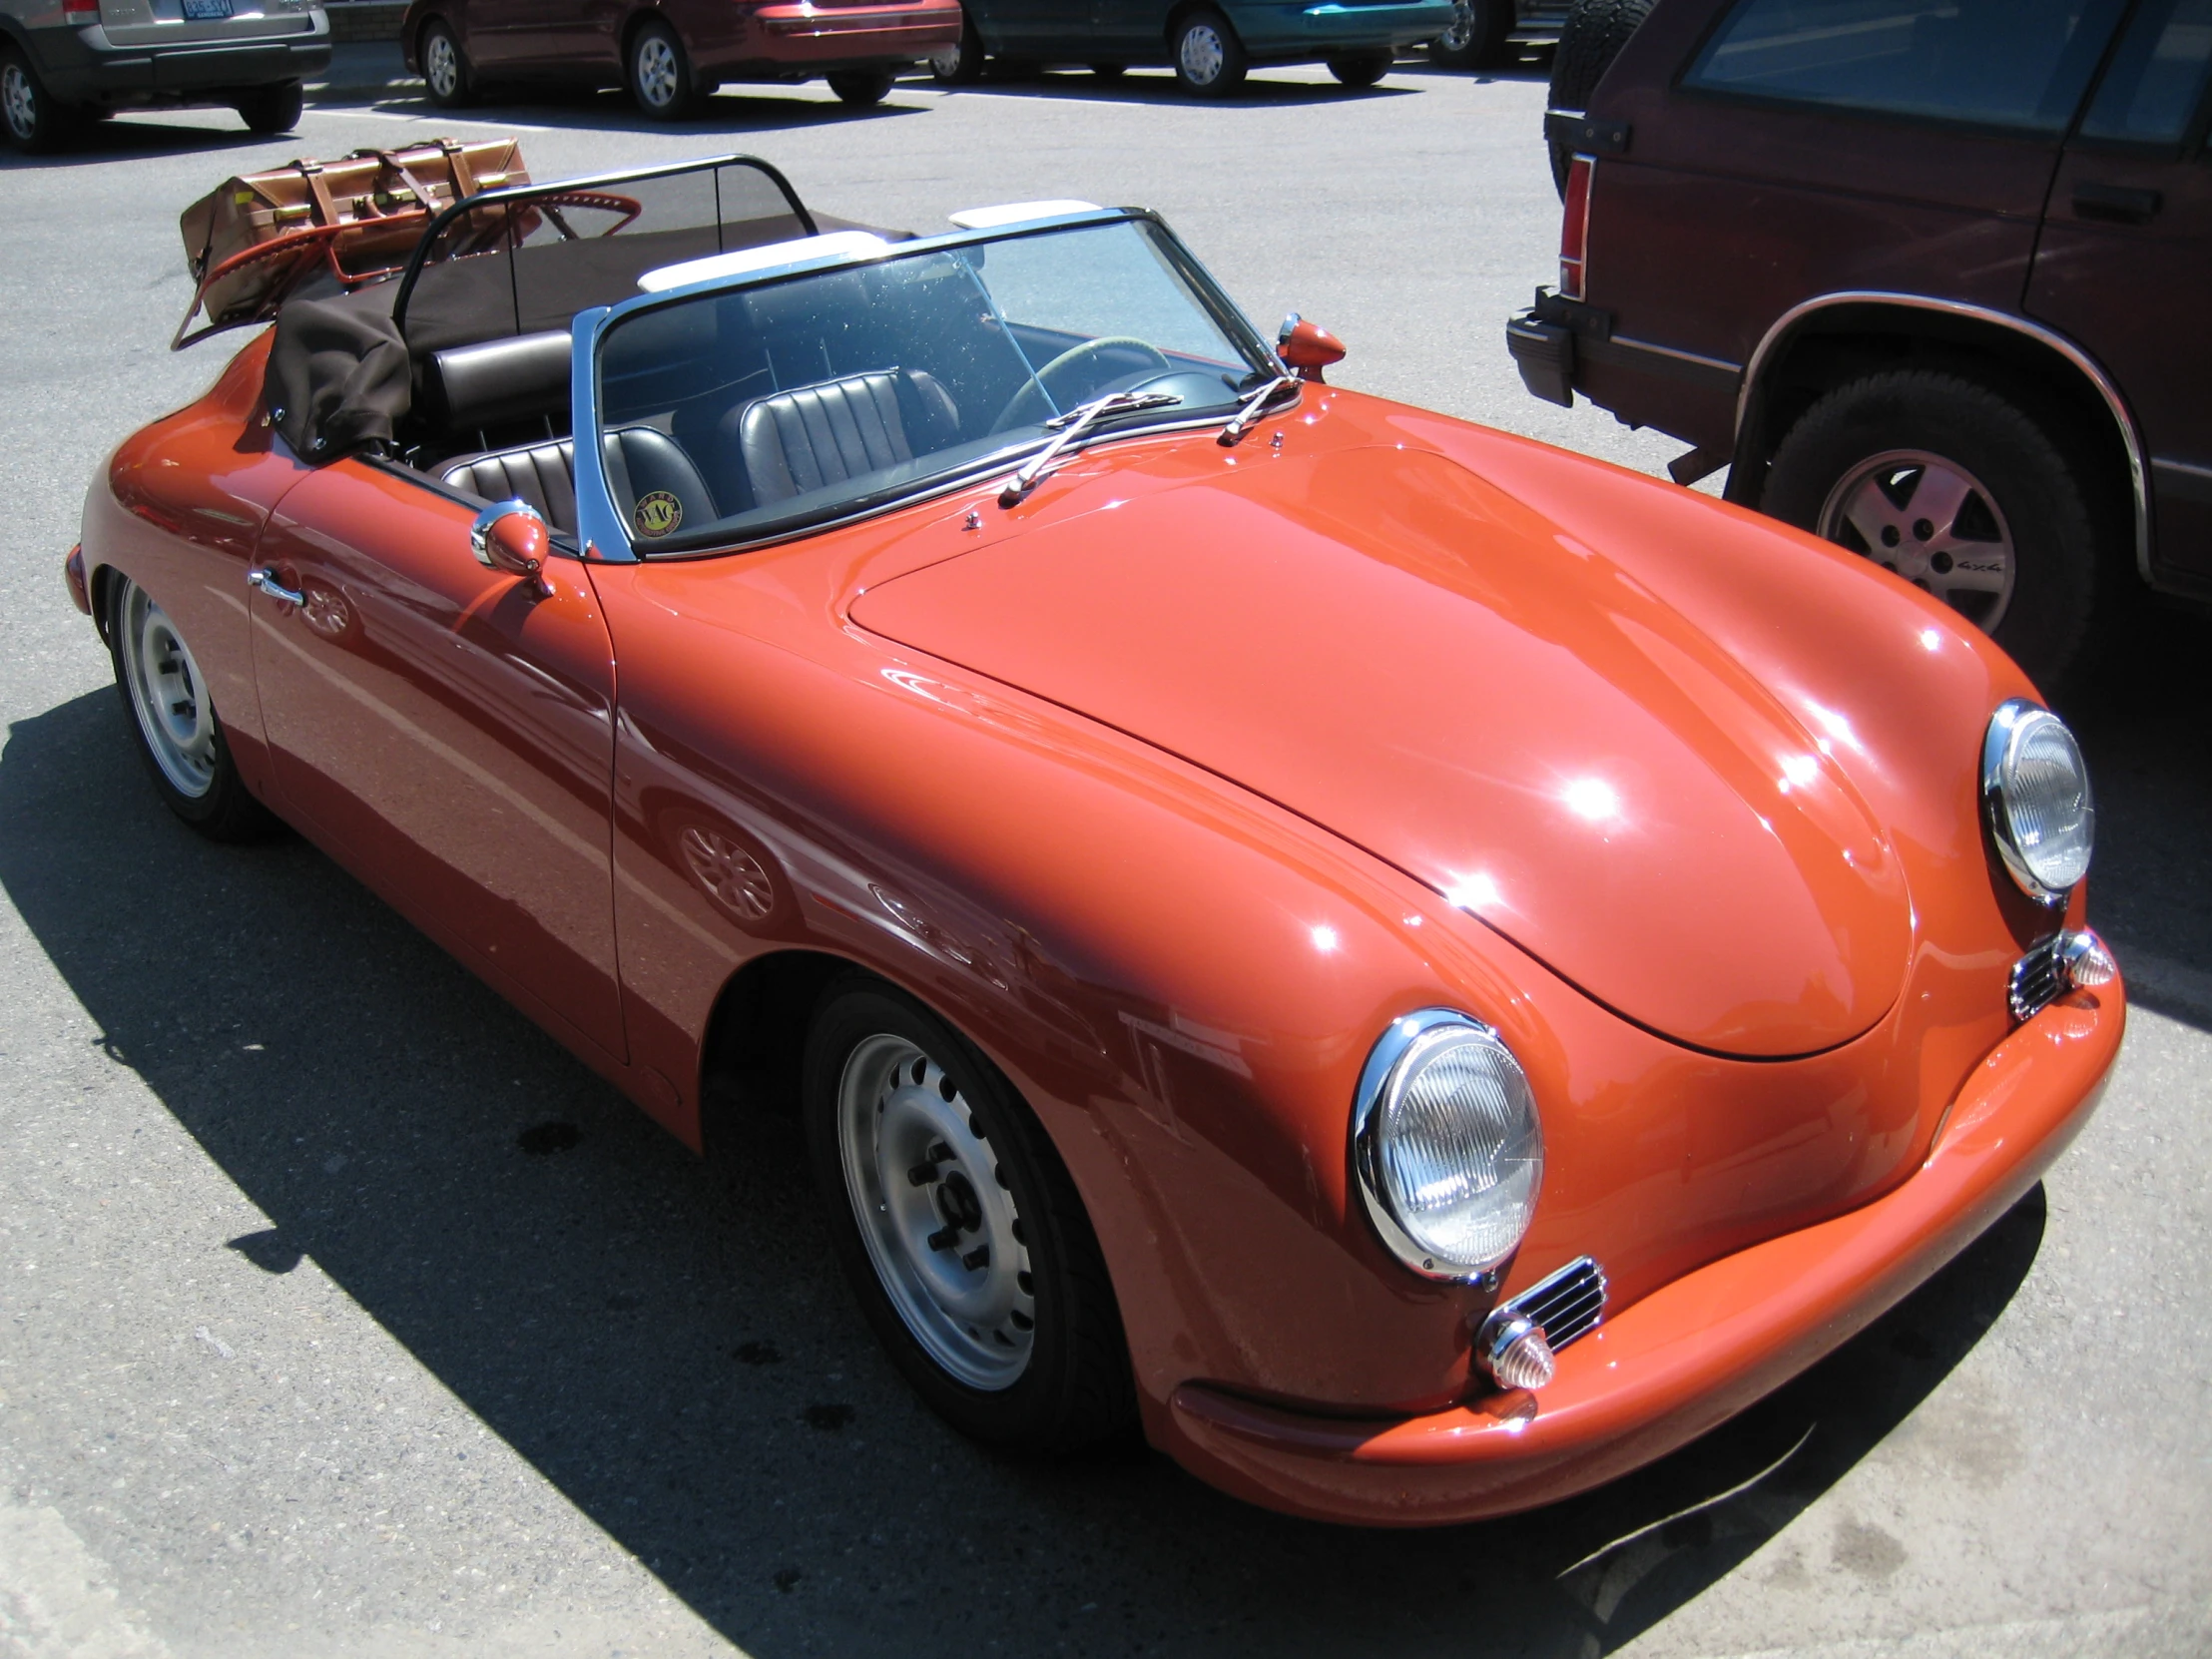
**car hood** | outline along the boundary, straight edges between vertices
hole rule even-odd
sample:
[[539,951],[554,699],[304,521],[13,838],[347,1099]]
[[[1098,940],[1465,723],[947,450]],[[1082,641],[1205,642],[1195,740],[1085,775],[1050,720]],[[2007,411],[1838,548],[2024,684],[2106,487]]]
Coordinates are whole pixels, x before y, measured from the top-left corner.
[[1765,1058],[1814,1053],[1864,1034],[1898,998],[1908,965],[1912,917],[1902,870],[1881,827],[1821,739],[1698,627],[1616,564],[1454,461],[1416,449],[1370,447],[1301,458],[1257,453],[1236,467],[1062,517],[1042,512],[971,552],[888,580],[853,601],[852,619],[871,632],[1027,691],[1151,743],[1316,823],[1432,887],[1623,1017],[1680,1042],[1718,1053]]

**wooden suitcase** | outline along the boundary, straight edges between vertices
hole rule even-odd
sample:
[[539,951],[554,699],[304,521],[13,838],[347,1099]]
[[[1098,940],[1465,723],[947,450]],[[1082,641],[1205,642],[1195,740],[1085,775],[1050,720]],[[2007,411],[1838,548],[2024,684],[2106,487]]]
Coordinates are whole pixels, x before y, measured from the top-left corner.
[[[172,344],[179,349],[224,328],[267,320],[297,280],[320,267],[350,285],[402,267],[433,215],[461,197],[529,183],[517,139],[467,143],[443,139],[397,152],[361,150],[332,163],[304,159],[269,172],[233,178],[186,210],[179,224],[197,291]],[[205,312],[206,324],[193,331],[194,318]]]

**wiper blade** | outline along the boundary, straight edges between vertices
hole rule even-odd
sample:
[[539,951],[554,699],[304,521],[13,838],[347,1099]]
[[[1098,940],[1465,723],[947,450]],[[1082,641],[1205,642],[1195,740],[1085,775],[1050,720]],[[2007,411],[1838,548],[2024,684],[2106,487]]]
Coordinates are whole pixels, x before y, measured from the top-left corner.
[[1234,447],[1285,389],[1295,389],[1302,383],[1295,375],[1280,374],[1273,377],[1256,390],[1226,423],[1217,437],[1217,442],[1224,447]]
[[1136,410],[1180,404],[1184,400],[1174,393],[1121,391],[1095,398],[1046,422],[1047,429],[1058,428],[1055,437],[1012,476],[1002,488],[998,497],[1001,507],[1013,507],[1032,490],[1046,469],[1106,415]]

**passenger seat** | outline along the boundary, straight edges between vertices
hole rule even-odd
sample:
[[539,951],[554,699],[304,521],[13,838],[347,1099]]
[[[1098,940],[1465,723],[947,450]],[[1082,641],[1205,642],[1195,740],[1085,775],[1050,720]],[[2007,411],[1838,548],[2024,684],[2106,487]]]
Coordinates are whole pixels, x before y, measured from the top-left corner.
[[772,504],[915,458],[933,452],[958,438],[958,410],[950,394],[928,373],[901,369],[864,372],[770,395],[739,407],[723,419],[722,436],[725,456],[735,448],[738,472],[749,481],[756,506]]

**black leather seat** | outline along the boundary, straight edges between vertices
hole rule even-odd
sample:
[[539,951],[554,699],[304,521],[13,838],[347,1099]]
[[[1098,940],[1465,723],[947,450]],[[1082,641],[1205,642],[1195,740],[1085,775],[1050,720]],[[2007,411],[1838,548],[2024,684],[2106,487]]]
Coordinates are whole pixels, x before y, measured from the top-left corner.
[[950,443],[958,434],[958,411],[951,397],[931,375],[903,370],[878,370],[832,379],[760,398],[732,411],[722,422],[724,455],[734,454],[756,505],[772,504],[912,459]]
[[[675,497],[674,523],[663,514],[651,517],[665,536],[719,517],[713,494],[685,451],[665,434],[652,427],[634,426],[610,431],[604,438],[603,453],[610,493],[636,539],[648,543],[658,538],[639,521],[638,504],[659,492]],[[442,476],[448,485],[489,501],[521,499],[537,510],[553,528],[573,535],[577,530],[572,439],[458,457],[444,464]]]

